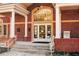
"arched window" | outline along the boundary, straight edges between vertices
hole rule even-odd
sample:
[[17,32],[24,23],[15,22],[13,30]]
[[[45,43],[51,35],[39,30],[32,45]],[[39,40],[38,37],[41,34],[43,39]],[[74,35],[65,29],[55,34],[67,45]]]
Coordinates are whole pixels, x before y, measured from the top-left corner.
[[52,21],[53,17],[52,18],[52,13],[53,13],[51,8],[46,6],[42,6],[35,8],[33,12],[32,11],[33,16],[33,20],[36,21]]

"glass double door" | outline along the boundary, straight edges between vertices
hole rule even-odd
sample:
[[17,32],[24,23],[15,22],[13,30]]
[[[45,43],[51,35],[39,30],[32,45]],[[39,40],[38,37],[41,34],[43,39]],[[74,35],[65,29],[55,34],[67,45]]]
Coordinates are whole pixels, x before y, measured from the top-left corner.
[[45,42],[50,42],[51,38],[51,25],[49,24],[35,24],[34,27],[34,32],[33,30],[34,34],[33,36],[34,40],[35,41],[39,41],[42,42],[40,41]]

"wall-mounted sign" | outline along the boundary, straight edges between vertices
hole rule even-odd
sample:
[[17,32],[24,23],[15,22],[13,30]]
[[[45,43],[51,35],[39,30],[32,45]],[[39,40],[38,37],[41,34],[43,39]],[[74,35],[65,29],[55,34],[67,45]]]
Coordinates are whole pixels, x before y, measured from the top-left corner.
[[70,38],[70,31],[64,31],[63,34],[63,38]]

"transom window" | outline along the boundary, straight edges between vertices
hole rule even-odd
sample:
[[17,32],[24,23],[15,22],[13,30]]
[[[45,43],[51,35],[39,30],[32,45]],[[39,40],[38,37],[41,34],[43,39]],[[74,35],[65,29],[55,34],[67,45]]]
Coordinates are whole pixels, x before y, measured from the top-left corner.
[[33,12],[34,21],[51,21],[52,19],[52,13],[51,9],[47,8],[49,7],[42,8],[45,6],[41,7],[37,8],[37,10],[35,10],[34,14]]

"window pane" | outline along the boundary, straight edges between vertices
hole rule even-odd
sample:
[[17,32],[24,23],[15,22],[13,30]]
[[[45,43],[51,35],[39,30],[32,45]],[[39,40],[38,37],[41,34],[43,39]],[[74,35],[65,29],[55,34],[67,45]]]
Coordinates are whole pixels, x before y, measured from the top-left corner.
[[49,25],[47,25],[47,38],[51,38],[51,26]]
[[6,25],[4,25],[4,35],[6,35]]
[[0,35],[2,35],[2,26],[0,26]]
[[39,28],[39,38],[45,39],[43,38],[45,38],[45,25],[40,25]]
[[38,38],[38,28],[35,24],[34,29],[34,38]]
[[20,28],[17,28],[17,32],[20,32]]

